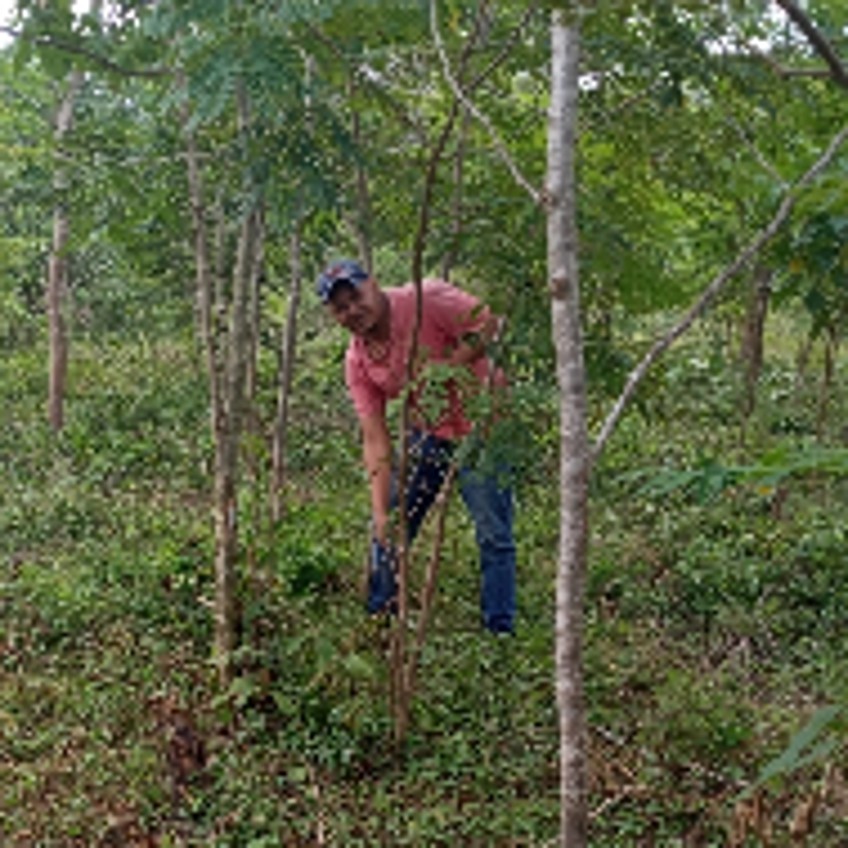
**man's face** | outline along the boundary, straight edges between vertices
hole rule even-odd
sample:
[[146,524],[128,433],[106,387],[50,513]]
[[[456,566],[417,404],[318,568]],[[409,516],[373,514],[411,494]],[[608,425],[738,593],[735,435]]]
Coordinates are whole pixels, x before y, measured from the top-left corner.
[[373,279],[368,279],[355,286],[347,282],[339,282],[335,287],[327,307],[334,319],[353,334],[359,336],[367,335],[375,326],[379,320],[382,306],[378,288]]

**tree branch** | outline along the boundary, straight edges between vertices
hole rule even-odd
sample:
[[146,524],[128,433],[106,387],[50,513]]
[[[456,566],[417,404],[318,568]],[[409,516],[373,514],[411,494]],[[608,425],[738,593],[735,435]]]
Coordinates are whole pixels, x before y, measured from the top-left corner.
[[389,90],[389,84],[382,74],[371,66],[366,64],[355,66],[338,46],[335,41],[318,28],[307,24],[305,28],[312,36],[323,44],[347,69],[352,78],[358,79],[384,99],[393,112],[397,115],[403,125],[413,132],[417,140],[425,147],[429,141],[426,128],[422,126],[416,115],[411,115],[406,108]]
[[436,527],[431,556],[426,568],[425,577],[420,593],[419,615],[413,645],[408,657],[405,672],[405,687],[407,700],[410,704],[415,694],[420,660],[433,610],[445,533],[446,519],[450,498],[458,472],[456,461],[452,461],[434,505],[436,511]]
[[489,120],[468,97],[452,73],[450,65],[438,27],[436,0],[430,0],[430,12],[431,26],[434,43],[442,66],[444,76],[455,96],[465,109],[477,119],[485,128],[489,134],[497,152],[516,182],[530,195],[536,205],[542,205],[543,195],[522,173],[497,131]]
[[823,79],[832,77],[830,71],[825,68],[789,68],[782,65],[766,53],[756,48],[751,45],[747,45],[748,50],[756,57],[764,62],[782,78],[798,77],[819,78]]
[[728,117],[727,122],[751,153],[765,172],[784,190],[788,187],[788,183],[779,172],[775,166],[770,162],[749,136],[744,127],[737,121],[733,117]]
[[498,52],[484,68],[477,75],[471,82],[469,86],[472,91],[491,74],[500,64],[503,60],[509,56],[514,45],[531,16],[537,11],[537,5],[535,2],[531,2],[511,34]]
[[848,126],[846,124],[832,140],[822,155],[785,195],[772,220],[740,252],[730,265],[713,278],[700,297],[680,321],[655,343],[637,366],[630,374],[624,389],[604,422],[592,451],[592,464],[597,461],[607,441],[623,414],[637,387],[655,361],[703,315],[724,287],[775,235],[788,217],[797,202],[800,192],[814,180],[829,164],[848,136]]
[[804,34],[812,47],[825,62],[829,68],[831,78],[842,87],[848,88],[848,70],[829,42],[806,13],[792,0],[774,0]]
[[81,44],[66,40],[60,36],[51,33],[35,35],[31,35],[5,26],[0,26],[0,32],[15,38],[21,38],[30,41],[36,46],[53,48],[62,52],[83,57],[98,65],[102,69],[125,77],[148,78],[160,78],[173,75],[174,71],[170,68],[158,68],[136,69],[125,67],[89,49]]

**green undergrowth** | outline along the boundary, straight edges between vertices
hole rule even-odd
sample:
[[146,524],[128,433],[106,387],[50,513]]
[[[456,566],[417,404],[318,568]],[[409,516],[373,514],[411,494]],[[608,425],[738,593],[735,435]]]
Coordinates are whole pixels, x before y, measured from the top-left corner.
[[[6,481],[0,496],[0,844],[24,846],[542,846],[555,844],[559,813],[559,770],[553,658],[553,608],[558,520],[550,405],[521,443],[537,445],[517,487],[520,588],[519,631],[514,639],[491,639],[478,628],[475,550],[471,527],[458,501],[451,506],[435,617],[423,652],[408,744],[395,750],[388,706],[387,622],[363,616],[361,591],[367,510],[353,425],[338,377],[339,351],[316,342],[304,350],[323,366],[304,370],[295,399],[286,517],[272,532],[267,517],[267,434],[272,407],[270,391],[245,442],[241,503],[243,628],[236,683],[222,694],[210,663],[213,535],[209,516],[210,448],[204,381],[190,349],[174,344],[81,346],[75,351],[65,431],[56,438],[44,426],[42,361],[31,352],[13,352],[0,365],[0,393],[6,418],[0,441]],[[591,564],[587,575],[585,662],[592,846],[748,846],[800,844],[840,846],[848,839],[844,775],[848,582],[846,481],[828,467],[754,483],[715,470],[754,464],[775,448],[837,447],[846,398],[832,397],[831,428],[822,430],[814,384],[785,405],[792,375],[776,366],[764,376],[759,410],[743,429],[730,365],[694,351],[662,370],[639,412],[626,417],[593,478]],[[668,485],[669,475],[683,472],[687,485]],[[798,813],[815,800],[808,823]]]

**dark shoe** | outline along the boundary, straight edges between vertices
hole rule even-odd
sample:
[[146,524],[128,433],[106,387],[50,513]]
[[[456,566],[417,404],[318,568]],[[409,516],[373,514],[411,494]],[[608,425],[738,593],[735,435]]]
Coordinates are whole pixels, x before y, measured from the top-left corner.
[[493,634],[500,636],[514,636],[514,624],[510,616],[498,615],[488,618],[484,615],[483,625],[486,630]]

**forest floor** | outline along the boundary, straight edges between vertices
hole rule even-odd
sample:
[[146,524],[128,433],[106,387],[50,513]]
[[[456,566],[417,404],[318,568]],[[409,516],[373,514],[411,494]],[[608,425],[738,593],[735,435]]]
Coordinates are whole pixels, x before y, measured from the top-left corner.
[[[10,352],[0,363],[4,483],[0,508],[0,844],[14,848],[81,846],[554,846],[559,816],[558,737],[553,681],[553,607],[558,519],[555,403],[534,412],[517,489],[520,607],[516,638],[492,639],[478,628],[476,555],[470,526],[458,500],[451,505],[435,620],[425,647],[407,744],[395,750],[387,697],[386,622],[363,614],[361,588],[367,508],[353,423],[337,375],[337,365],[305,370],[296,387],[286,518],[272,530],[267,519],[267,420],[245,441],[241,523],[244,600],[240,675],[229,691],[219,692],[211,660],[212,536],[209,509],[209,441],[204,382],[189,349],[173,343],[81,343],[75,348],[65,431],[54,439],[42,421],[46,387],[39,350]],[[799,382],[790,366],[768,362],[754,415],[742,426],[732,364],[693,345],[660,372],[643,407],[625,418],[593,480],[584,662],[589,726],[591,838],[592,846],[845,846],[848,842],[848,790],[845,771],[848,665],[848,491],[844,439],[848,398],[834,390],[824,408],[817,374]],[[832,386],[846,385],[844,358]],[[261,395],[257,402],[266,420],[272,403]]]

